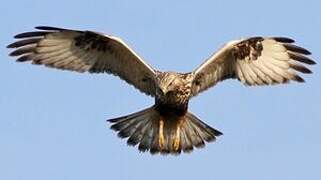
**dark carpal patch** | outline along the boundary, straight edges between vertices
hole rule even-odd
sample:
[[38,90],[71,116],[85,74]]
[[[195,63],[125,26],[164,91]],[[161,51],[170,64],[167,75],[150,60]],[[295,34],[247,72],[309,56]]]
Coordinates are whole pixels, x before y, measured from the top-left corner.
[[235,46],[233,50],[233,55],[237,58],[235,59],[242,60],[248,59],[251,60],[258,60],[256,59],[260,56],[263,49],[263,46],[261,42],[264,40],[262,37],[254,37],[242,42],[241,42]]
[[194,78],[193,83],[198,86],[199,85],[200,85],[203,78],[204,77],[204,73],[200,73]]
[[74,38],[75,42],[75,46],[76,46],[87,51],[92,50],[102,51],[104,52],[111,49],[110,41],[109,41],[105,38],[104,38],[97,34],[93,32],[87,31],[85,33]]

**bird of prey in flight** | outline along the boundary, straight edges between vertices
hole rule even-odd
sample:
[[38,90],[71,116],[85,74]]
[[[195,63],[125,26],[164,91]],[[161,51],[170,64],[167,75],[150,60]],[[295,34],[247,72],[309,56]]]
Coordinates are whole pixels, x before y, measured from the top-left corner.
[[193,71],[187,73],[165,72],[158,71],[148,64],[139,56],[123,41],[119,38],[92,31],[84,31],[42,26],[38,26],[36,31],[22,33],[15,36],[18,40],[7,47],[16,49],[9,54],[17,57],[17,62],[27,62],[48,67],[79,72],[104,73],[116,75],[142,92],[155,98],[155,105],[138,112],[118,118],[108,120],[111,124],[111,129],[117,131],[120,138],[127,138],[128,145],[137,146],[140,151],[148,151],[153,154],[157,153],[166,154],[178,154],[182,152],[190,152],[196,147],[203,147],[206,142],[214,141],[222,133],[206,124],[187,110],[189,101],[193,97],[222,81],[228,79],[235,79],[248,86],[257,86],[283,84],[293,81],[303,83],[304,79],[297,73],[312,73],[304,64],[311,65],[316,63],[308,57],[311,53],[307,50],[294,44],[294,40],[284,37],[254,37],[230,41]]

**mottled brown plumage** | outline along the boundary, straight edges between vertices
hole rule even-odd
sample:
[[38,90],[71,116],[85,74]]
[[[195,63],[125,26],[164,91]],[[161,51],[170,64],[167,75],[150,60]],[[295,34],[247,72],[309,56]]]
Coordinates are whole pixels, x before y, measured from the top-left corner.
[[7,46],[16,49],[9,55],[17,57],[17,62],[23,62],[30,61],[34,64],[43,65],[54,68],[82,72],[114,74],[148,95],[155,97],[155,104],[151,107],[129,115],[109,120],[113,124],[111,128],[118,132],[118,136],[122,138],[128,138],[127,143],[133,146],[138,145],[139,151],[150,151],[150,153],[175,154],[182,152],[190,152],[196,147],[203,147],[206,142],[213,141],[223,133],[210,127],[188,111],[188,105],[190,98],[226,79],[237,79],[248,86],[281,84],[293,81],[304,82],[303,78],[299,76],[297,72],[304,73],[313,73],[303,64],[312,65],[316,63],[307,56],[311,53],[304,48],[294,45],[294,40],[283,37],[254,37],[229,42],[191,73],[161,72],[155,70],[143,60],[119,38],[91,31],[83,31],[43,26],[39,26],[37,31],[22,33],[15,36],[19,40]]

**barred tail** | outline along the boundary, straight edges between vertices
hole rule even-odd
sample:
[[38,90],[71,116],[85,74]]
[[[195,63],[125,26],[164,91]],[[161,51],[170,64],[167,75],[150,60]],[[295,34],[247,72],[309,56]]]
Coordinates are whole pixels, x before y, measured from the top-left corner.
[[179,154],[181,151],[186,152],[191,152],[195,146],[198,148],[205,146],[205,142],[215,141],[216,137],[222,135],[222,133],[206,124],[189,112],[185,115],[181,117],[172,117],[166,118],[162,117],[156,109],[153,106],[147,109],[125,116],[108,120],[110,122],[114,124],[110,128],[118,132],[118,136],[122,138],[128,138],[127,143],[129,145],[136,146],[138,143],[138,149],[143,152],[148,151],[153,154],[157,153],[168,154],[168,153],[175,154]]

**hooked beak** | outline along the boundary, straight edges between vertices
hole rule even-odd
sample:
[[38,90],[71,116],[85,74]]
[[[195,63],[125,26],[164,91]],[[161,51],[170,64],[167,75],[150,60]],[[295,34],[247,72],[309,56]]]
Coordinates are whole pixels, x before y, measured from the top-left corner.
[[166,95],[168,92],[168,88],[164,87],[163,87],[161,88],[160,88],[163,95]]

